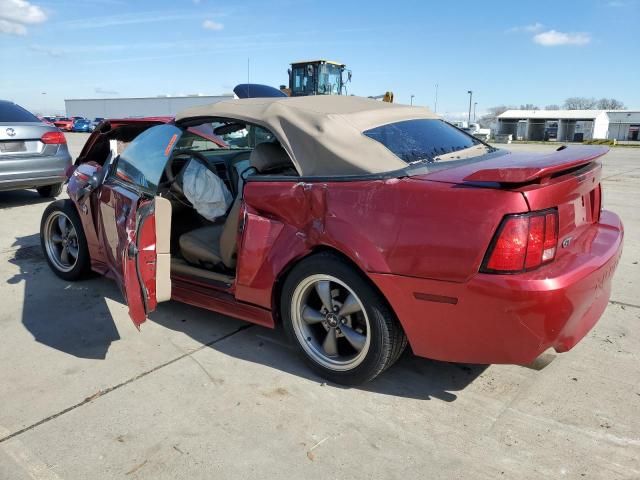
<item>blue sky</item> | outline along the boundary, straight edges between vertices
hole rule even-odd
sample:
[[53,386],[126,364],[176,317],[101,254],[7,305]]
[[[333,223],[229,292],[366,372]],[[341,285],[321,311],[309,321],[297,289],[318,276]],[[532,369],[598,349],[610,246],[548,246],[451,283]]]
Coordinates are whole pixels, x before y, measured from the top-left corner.
[[434,107],[435,87],[438,83],[438,112],[453,118],[468,110],[467,90],[472,89],[479,113],[492,106],[504,104],[560,104],[568,96],[615,97],[631,108],[640,108],[640,0],[523,1],[384,1],[238,0],[234,2],[207,0],[81,0],[0,0],[0,96],[42,113],[64,110],[64,98],[83,98],[227,92],[247,79],[247,61],[250,57],[250,81],[277,86],[286,82],[286,71],[291,61],[318,57],[344,61],[353,72],[350,94],[375,95],[392,89],[397,102],[409,103],[410,95],[415,95],[414,103]]

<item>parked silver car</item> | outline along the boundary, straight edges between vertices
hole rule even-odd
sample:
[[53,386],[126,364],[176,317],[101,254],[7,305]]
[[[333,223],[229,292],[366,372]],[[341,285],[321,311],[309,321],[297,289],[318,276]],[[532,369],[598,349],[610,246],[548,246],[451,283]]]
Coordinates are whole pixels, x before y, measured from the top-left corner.
[[64,134],[56,127],[47,125],[40,121],[37,117],[18,105],[12,102],[0,100],[0,190],[14,190],[26,188],[36,188],[39,194],[44,197],[52,197],[61,194],[66,169],[73,163],[68,150]]

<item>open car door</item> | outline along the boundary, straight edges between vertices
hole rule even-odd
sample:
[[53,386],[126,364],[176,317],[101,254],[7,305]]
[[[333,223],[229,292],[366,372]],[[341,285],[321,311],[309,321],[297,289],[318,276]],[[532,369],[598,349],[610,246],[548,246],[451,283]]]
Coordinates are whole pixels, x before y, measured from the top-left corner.
[[137,329],[146,319],[148,314],[155,310],[159,302],[171,300],[170,257],[171,204],[166,198],[156,197],[151,200],[141,200],[135,212],[131,212],[127,227],[128,240],[123,263],[123,280],[130,316]]
[[157,195],[158,189],[165,167],[182,132],[176,125],[159,125],[149,128],[137,136],[109,167],[109,172],[96,193],[100,219],[99,238],[108,271],[120,286],[128,304],[130,316],[137,328],[156,307],[158,303],[171,299],[170,258],[171,205],[168,200]]

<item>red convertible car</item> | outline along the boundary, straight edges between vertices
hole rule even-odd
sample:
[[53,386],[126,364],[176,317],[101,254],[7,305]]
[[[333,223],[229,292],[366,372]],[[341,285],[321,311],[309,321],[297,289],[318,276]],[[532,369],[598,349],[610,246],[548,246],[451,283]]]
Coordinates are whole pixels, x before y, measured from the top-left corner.
[[[91,270],[111,277],[122,287],[133,323],[139,327],[160,302],[172,299],[271,328],[280,322],[305,359],[321,375],[338,383],[357,384],[373,379],[396,361],[408,343],[415,355],[452,362],[528,364],[549,347],[561,353],[570,349],[595,325],[609,301],[612,278],[622,250],[623,228],[618,215],[601,209],[601,157],[607,150],[599,147],[562,146],[549,154],[511,153],[490,146],[448,124],[424,108],[394,105],[356,97],[239,98],[185,110],[171,123],[141,120],[106,123],[93,133],[69,175],[68,199],[55,202],[46,209],[41,224],[42,247],[53,272],[67,280],[79,279]],[[209,129],[214,135],[206,140],[192,132],[196,127]]]

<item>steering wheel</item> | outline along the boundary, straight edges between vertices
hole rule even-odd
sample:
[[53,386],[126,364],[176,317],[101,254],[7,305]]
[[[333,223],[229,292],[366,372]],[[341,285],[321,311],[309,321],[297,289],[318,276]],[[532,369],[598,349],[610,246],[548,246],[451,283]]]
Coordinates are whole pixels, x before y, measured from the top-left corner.
[[173,154],[165,166],[164,171],[166,179],[165,185],[169,185],[170,191],[180,194],[184,199],[188,201],[185,196],[182,187],[175,179],[180,176],[190,161],[185,162],[185,163],[177,174],[174,173],[174,161],[179,156],[187,155],[199,162],[206,168],[210,170],[207,158],[202,154],[194,150],[186,149],[182,149]]

